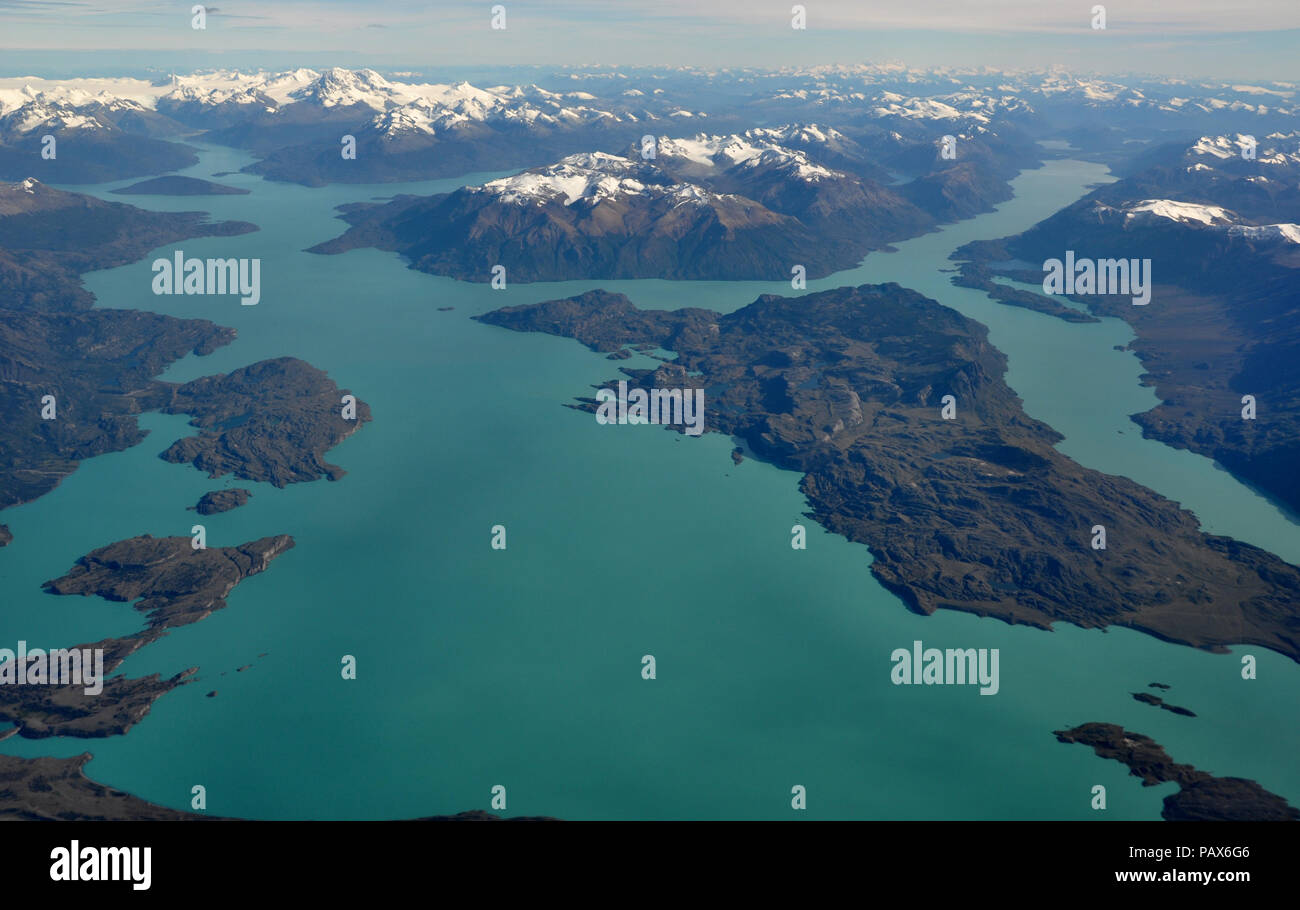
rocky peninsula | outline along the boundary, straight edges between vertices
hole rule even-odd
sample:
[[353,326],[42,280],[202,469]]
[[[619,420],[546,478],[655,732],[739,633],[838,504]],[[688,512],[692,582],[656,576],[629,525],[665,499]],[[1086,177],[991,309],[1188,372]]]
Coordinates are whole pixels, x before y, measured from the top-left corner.
[[[918,613],[952,609],[1045,628],[1062,620],[1088,629],[1119,625],[1215,652],[1237,643],[1258,644],[1300,661],[1300,571],[1260,548],[1201,531],[1194,515],[1131,480],[1087,469],[1057,451],[1058,432],[1025,414],[1019,399],[1004,381],[1006,358],[989,343],[985,327],[896,283],[831,290],[794,299],[767,295],[726,316],[702,309],[642,311],[624,296],[599,290],[563,300],[499,309],[477,318],[490,325],[570,337],[603,354],[646,342],[678,354],[655,369],[622,369],[641,388],[704,388],[706,401],[705,428],[742,439],[755,456],[804,475],[801,486],[816,522],[871,549],[873,575]],[[1104,549],[1097,547],[1099,525],[1104,531]]]
[[1087,723],[1071,729],[1054,731],[1059,742],[1090,745],[1098,756],[1119,761],[1129,767],[1131,775],[1140,778],[1144,787],[1172,781],[1181,788],[1164,799],[1162,818],[1171,821],[1300,821],[1300,812],[1283,798],[1266,790],[1253,780],[1231,777],[1215,777],[1190,765],[1176,763],[1161,746],[1149,737],[1129,731],[1118,725],[1105,723]]
[[169,629],[197,622],[226,605],[225,597],[242,581],[265,570],[273,560],[294,546],[294,540],[286,535],[265,538],[234,547],[212,547],[195,551],[189,537],[156,538],[148,535],[112,543],[83,556],[64,576],[45,583],[46,592],[59,595],[96,595],[112,601],[131,603],[148,618],[141,633],[76,646],[80,649],[103,649],[103,691],[89,695],[82,685],[0,685],[0,719],[16,725],[12,731],[29,738],[52,736],[100,737],[123,734],[146,715],[157,698],[188,681],[195,667],[165,679],[156,674],[139,679],[109,676],[137,649],[158,639]]

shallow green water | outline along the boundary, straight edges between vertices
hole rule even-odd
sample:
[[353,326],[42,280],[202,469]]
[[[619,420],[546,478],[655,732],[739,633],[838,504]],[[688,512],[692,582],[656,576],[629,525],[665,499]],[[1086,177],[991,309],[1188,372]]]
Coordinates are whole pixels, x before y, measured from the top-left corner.
[[[151,437],[135,449],[90,460],[48,497],[3,513],[16,538],[0,555],[4,639],[57,647],[139,627],[128,605],[43,595],[38,588],[91,548],[134,534],[188,534],[201,492],[240,484],[255,492],[247,507],[204,519],[212,546],[290,532],[298,546],[234,592],[225,611],[169,635],[123,665],[130,676],[200,666],[202,681],[166,695],[129,735],[101,741],[7,739],[0,749],[23,755],[95,753],[91,776],[159,803],[187,809],[192,785],[206,785],[210,813],[272,818],[388,818],[487,808],[493,784],[508,787],[507,813],[588,818],[1156,818],[1168,786],[1144,789],[1121,765],[1054,741],[1051,730],[1092,720],[1116,722],[1157,738],[1175,758],[1214,773],[1251,777],[1300,804],[1296,707],[1300,666],[1258,648],[1259,680],[1240,681],[1237,656],[1209,655],[1131,632],[1037,631],[958,614],[912,615],[870,577],[868,552],[807,523],[797,477],[751,460],[733,467],[726,437],[683,438],[654,427],[604,427],[562,404],[617,373],[617,365],[568,341],[472,323],[471,314],[606,286],[644,306],[738,309],[760,293],[790,293],[786,283],[583,282],[491,288],[423,275],[372,249],[319,258],[300,250],[340,232],[333,205],[401,192],[433,192],[481,177],[400,186],[300,188],[233,175],[220,180],[254,190],[245,197],[106,197],[169,210],[202,209],[262,226],[254,235],[179,243],[188,256],[262,257],[262,304],[242,308],[235,298],[152,296],[148,261],[87,276],[100,304],[210,318],[240,331],[231,347],[177,364],[166,378],[182,380],[289,353],[312,362],[373,406],[375,421],[326,456],[349,472],[342,480],[275,488],[203,475],[155,456],[185,430],[185,417],[146,416]],[[963,241],[1017,232],[1076,198],[1104,175],[1095,165],[1062,161],[1019,178],[1016,198],[997,212],[907,243],[807,289],[890,279],[938,298],[988,325],[1028,410],[1066,434],[1061,449],[1091,467],[1128,475],[1194,508],[1204,525],[1300,560],[1296,525],[1206,460],[1143,440],[1126,415],[1155,403],[1133,355],[1111,350],[1131,337],[1120,321],[1078,326],[1005,306],[948,284],[946,254]],[[917,638],[932,646],[1001,649],[1001,693],[982,698],[973,687],[893,687],[888,654]],[[1174,685],[1167,698],[1200,714],[1191,720],[1138,704],[1128,696],[1154,680]],[[237,169],[246,158],[213,148],[191,174]],[[790,526],[809,524],[808,550],[790,549]],[[1107,785],[1110,809],[1092,812],[1089,789]],[[508,550],[489,549],[489,528],[507,525]],[[808,812],[790,810],[790,788],[808,787]],[[340,679],[341,655],[357,655],[359,679]],[[658,679],[640,679],[643,654],[657,657]]]

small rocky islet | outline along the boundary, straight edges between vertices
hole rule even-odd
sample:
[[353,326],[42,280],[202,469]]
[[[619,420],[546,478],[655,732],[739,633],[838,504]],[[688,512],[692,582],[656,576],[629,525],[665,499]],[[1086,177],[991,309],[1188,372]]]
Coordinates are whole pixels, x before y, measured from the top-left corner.
[[204,516],[226,512],[244,505],[250,500],[251,494],[247,489],[235,488],[210,492],[203,495],[193,509]]

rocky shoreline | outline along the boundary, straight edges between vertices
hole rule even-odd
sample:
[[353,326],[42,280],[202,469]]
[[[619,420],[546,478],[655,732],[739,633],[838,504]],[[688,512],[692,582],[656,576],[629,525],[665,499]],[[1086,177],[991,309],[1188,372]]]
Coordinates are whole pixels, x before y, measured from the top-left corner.
[[1180,786],[1178,792],[1165,797],[1161,816],[1168,821],[1300,821],[1300,812],[1283,798],[1266,790],[1253,780],[1231,777],[1215,777],[1190,765],[1176,763],[1160,745],[1148,737],[1109,723],[1087,723],[1071,729],[1053,732],[1060,743],[1090,745],[1098,756],[1118,761],[1130,767],[1130,775],[1141,778],[1144,787],[1172,781]]
[[[67,759],[45,757],[30,759],[0,754],[0,820],[41,821],[237,821],[241,819],[174,810],[145,801],[122,791],[99,784],[85,775],[84,766],[93,757],[89,752]],[[451,815],[423,816],[410,821],[559,821],[550,817],[524,816],[504,818],[482,810],[471,810]]]
[[88,695],[83,684],[0,686],[0,719],[14,724],[13,732],[30,739],[52,736],[99,737],[124,734],[147,714],[156,699],[188,681],[197,668],[189,668],[166,680],[157,674],[140,679],[111,676],[127,657],[172,629],[200,621],[226,605],[225,597],[243,580],[266,570],[272,561],[295,545],[288,535],[264,538],[235,547],[217,547],[195,550],[189,537],[156,538],[146,535],[104,546],[80,558],[67,574],[44,584],[47,594],[98,596],[110,601],[129,602],[148,617],[146,628],[139,633],[75,646],[79,649],[103,649],[103,692]]
[[[203,213],[157,213],[26,183],[0,187],[0,379],[7,393],[0,400],[0,508],[32,500],[50,491],[85,458],[133,446],[144,440],[135,418],[148,410],[191,414],[197,435],[176,441],[161,458],[191,463],[215,477],[227,473],[276,485],[342,476],[343,470],[324,461],[323,454],[372,418],[363,401],[343,402],[343,392],[323,372],[295,358],[279,358],[179,385],[156,379],[170,364],[191,353],[204,355],[234,340],[235,331],[201,319],[181,319],[133,310],[91,309],[94,300],[80,285],[81,272],[133,262],[154,248],[194,236],[223,236],[257,230],[245,222],[206,223]],[[295,545],[286,534],[234,546],[194,550],[189,537],[157,538],[146,535],[103,546],[81,558],[67,574],[44,584],[48,593],[92,595],[132,603],[148,617],[139,633],[76,646],[103,653],[102,691],[90,695],[83,684],[0,685],[0,719],[12,724],[0,737],[103,737],[127,733],[162,695],[193,680],[197,667],[135,679],[111,675],[133,653],[176,627],[196,622],[223,606],[231,589]],[[0,757],[0,818],[203,818],[158,807],[89,781],[80,771],[89,756],[72,759]],[[249,492],[229,489],[204,496],[199,510],[207,515],[243,504]],[[14,539],[9,529],[0,524],[0,547]],[[43,418],[46,396],[53,396],[55,411]]]
[[[279,358],[180,385],[156,379],[168,366],[191,353],[202,356],[234,341],[236,332],[204,319],[182,319],[134,310],[97,309],[79,281],[83,272],[126,264],[159,246],[196,236],[228,236],[258,229],[244,222],[207,223],[202,213],[161,213],[32,184],[0,188],[0,378],[6,393],[0,400],[0,510],[47,494],[85,458],[129,448],[145,439],[136,418],[148,410],[191,414],[199,436],[176,441],[162,456],[170,461],[188,461],[216,476],[227,473],[276,485],[342,475],[342,469],[324,462],[322,454],[371,419],[368,405],[357,400],[355,420],[342,418],[341,390],[320,370],[295,358]],[[43,419],[46,396],[53,396],[54,419]],[[0,525],[0,547],[13,539],[9,530]]]

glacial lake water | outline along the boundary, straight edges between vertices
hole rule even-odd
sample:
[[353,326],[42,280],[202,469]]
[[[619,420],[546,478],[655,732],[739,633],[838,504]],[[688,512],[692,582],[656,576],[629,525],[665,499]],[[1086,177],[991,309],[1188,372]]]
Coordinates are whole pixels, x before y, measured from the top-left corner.
[[[95,547],[136,534],[184,535],[201,519],[213,546],[289,532],[298,546],[232,592],[227,608],[144,649],[122,666],[132,676],[200,667],[200,681],[167,694],[125,737],[1,741],[0,751],[30,756],[94,753],[88,775],[167,807],[189,808],[191,786],[206,786],[209,813],[262,818],[397,818],[489,808],[492,786],[507,787],[507,813],[573,818],[1155,819],[1171,784],[1146,789],[1120,764],[1056,742],[1051,731],[1089,721],[1111,721],[1156,738],[1174,758],[1215,774],[1249,777],[1300,805],[1300,665],[1257,647],[1213,655],[1130,631],[1036,630],[951,612],[915,616],[871,578],[869,553],[807,521],[798,476],[755,461],[732,465],[728,437],[690,439],[653,427],[605,427],[563,404],[617,373],[619,365],[568,340],[478,325],[469,315],[603,287],[624,292],[641,307],[738,309],[762,293],[794,294],[786,283],[628,281],[513,284],[503,290],[413,272],[394,255],[366,249],[326,258],[301,251],[342,231],[333,206],[406,192],[437,193],[490,175],[404,185],[296,187],[236,174],[217,179],[252,190],[251,196],[103,198],[254,222],[262,230],[238,237],[189,240],[153,254],[262,258],[262,303],[242,308],[236,298],[153,296],[150,260],[86,276],[100,306],[153,310],[237,327],[239,340],[209,356],[183,359],[164,378],[180,381],[287,354],[312,362],[371,405],[375,421],[327,455],[347,476],[278,490],[163,462],[156,455],[187,430],[185,416],[145,415],[150,436],[134,449],[89,460],[47,497],[0,514],[16,537],[0,554],[3,642],[60,647],[139,629],[140,617],[128,604],[42,594],[39,586]],[[1107,178],[1101,166],[1061,159],[1016,179],[1016,198],[991,213],[869,256],[861,267],[809,284],[808,290],[896,280],[987,324],[1027,410],[1067,436],[1059,448],[1087,466],[1132,477],[1194,510],[1206,529],[1239,537],[1300,563],[1300,528],[1209,460],[1143,439],[1127,416],[1157,403],[1133,354],[1112,350],[1133,336],[1118,319],[1080,326],[1004,305],[948,283],[948,253],[963,242],[1022,231]],[[1000,693],[985,697],[969,686],[892,686],[889,653],[918,639],[933,647],[1000,648]],[[203,520],[187,510],[205,491],[232,486],[253,490],[248,506]],[[236,170],[250,159],[229,149],[205,148],[193,176]],[[1173,686],[1160,694],[1200,715],[1185,719],[1133,701],[1153,680]],[[1258,680],[1241,680],[1239,655],[1258,657]],[[792,524],[808,525],[808,550],[790,549]],[[358,657],[358,679],[340,679],[342,655]],[[492,525],[507,526],[507,550],[489,548]],[[1093,784],[1108,789],[1106,812],[1089,808]],[[790,809],[792,786],[807,787],[807,811]],[[656,656],[657,680],[640,678],[644,654]],[[88,188],[99,195],[131,181]]]

